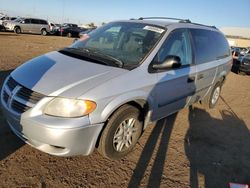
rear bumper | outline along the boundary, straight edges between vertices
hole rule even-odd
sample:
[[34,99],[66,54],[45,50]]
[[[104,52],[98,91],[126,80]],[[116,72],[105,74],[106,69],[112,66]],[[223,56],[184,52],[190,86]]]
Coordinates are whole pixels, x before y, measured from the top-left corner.
[[92,153],[95,147],[97,139],[101,131],[103,124],[94,124],[96,125],[87,124],[86,118],[60,118],[44,116],[36,117],[28,117],[27,113],[28,111],[19,117],[8,110],[8,109],[2,102],[2,110],[5,116],[10,127],[15,134],[25,142],[35,148],[39,150],[52,155],[61,156],[88,155]]

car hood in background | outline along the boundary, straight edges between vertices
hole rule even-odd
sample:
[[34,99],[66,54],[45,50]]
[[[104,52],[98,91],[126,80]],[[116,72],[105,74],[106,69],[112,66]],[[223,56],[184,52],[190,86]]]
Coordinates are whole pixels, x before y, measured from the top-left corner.
[[58,52],[50,52],[50,53],[40,56],[29,61],[19,67],[11,73],[12,77],[19,83],[24,86],[32,90],[48,96],[57,96],[74,98],[78,97],[82,94],[95,87],[111,79],[124,73],[128,72],[128,70],[123,69],[94,63],[70,57],[62,54]]

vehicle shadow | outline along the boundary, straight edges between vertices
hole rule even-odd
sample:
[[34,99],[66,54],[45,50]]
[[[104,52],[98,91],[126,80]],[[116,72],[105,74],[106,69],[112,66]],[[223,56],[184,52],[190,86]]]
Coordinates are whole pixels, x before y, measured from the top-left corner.
[[246,184],[250,184],[250,148],[249,150],[250,142],[250,135],[249,130],[243,120],[239,119],[235,114],[227,110],[220,111],[222,119],[218,119],[211,117],[209,113],[202,109],[196,108],[190,108],[189,115],[189,120],[190,126],[185,138],[185,151],[190,163],[190,187],[195,188],[201,187],[214,188],[229,187],[229,182],[232,182]]
[[128,187],[131,188],[135,187],[139,187],[141,182],[149,164],[151,158],[153,154],[154,150],[156,150],[156,143],[160,136],[160,141],[156,156],[153,164],[149,179],[148,187],[160,187],[161,179],[163,174],[164,168],[164,164],[166,160],[168,147],[169,142],[171,133],[173,128],[177,113],[174,114],[157,122],[148,139],[144,147],[137,164],[134,170],[134,172],[130,180]]
[[[24,145],[24,142],[23,142],[12,133],[0,109],[0,146],[1,150],[0,155],[0,161],[4,159],[8,156],[13,153],[22,146]],[[2,85],[5,78],[9,75],[12,70],[7,70],[9,71],[0,71],[0,88],[2,88]]]

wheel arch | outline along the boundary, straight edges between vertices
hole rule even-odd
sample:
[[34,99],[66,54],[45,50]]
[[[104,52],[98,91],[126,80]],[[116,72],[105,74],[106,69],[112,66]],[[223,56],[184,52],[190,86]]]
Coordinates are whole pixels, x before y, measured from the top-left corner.
[[130,98],[130,99],[128,98],[127,100],[116,104],[114,108],[111,110],[109,110],[109,105],[111,105],[113,106],[116,101],[116,100],[113,101],[107,105],[103,112],[101,116],[105,119],[105,123],[97,139],[96,143],[96,147],[98,147],[101,136],[106,126],[109,119],[118,109],[127,104],[128,104],[137,108],[142,112],[143,120],[143,130],[141,131],[144,131],[148,124],[151,117],[150,117],[152,109],[153,109],[153,101],[152,97],[145,97],[147,98],[140,96],[142,97]]

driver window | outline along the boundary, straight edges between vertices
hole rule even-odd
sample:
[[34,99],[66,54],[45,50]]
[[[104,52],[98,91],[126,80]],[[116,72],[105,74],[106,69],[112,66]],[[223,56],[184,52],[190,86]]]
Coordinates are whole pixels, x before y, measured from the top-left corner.
[[25,24],[29,24],[31,20],[29,19],[25,19],[24,22]]
[[171,33],[163,44],[161,48],[156,56],[154,60],[154,62],[161,63],[165,60],[167,56],[171,55],[178,56],[181,60],[181,64],[184,65],[188,65],[192,63],[192,52],[190,40],[188,31],[183,29],[179,29],[179,30],[174,31]]

